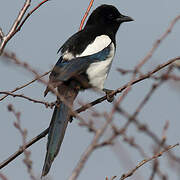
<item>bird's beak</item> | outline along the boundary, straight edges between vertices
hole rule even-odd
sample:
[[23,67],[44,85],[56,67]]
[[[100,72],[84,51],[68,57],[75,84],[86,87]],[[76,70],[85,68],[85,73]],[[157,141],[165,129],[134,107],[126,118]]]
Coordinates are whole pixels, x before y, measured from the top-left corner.
[[126,16],[122,15],[122,16],[116,19],[116,21],[121,22],[127,22],[134,21],[134,19],[128,16]]

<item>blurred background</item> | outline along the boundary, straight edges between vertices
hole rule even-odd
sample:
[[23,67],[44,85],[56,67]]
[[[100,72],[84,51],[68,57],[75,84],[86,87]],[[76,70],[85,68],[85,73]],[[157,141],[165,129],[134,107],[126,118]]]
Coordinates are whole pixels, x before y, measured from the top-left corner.
[[[94,2],[91,11],[101,4],[111,4],[117,7],[121,13],[132,17],[136,20],[131,23],[124,23],[120,28],[117,34],[117,46],[116,55],[109,75],[105,85],[106,88],[115,89],[120,87],[125,84],[132,77],[128,75],[122,76],[117,70],[118,66],[124,69],[133,69],[136,64],[147,54],[154,43],[168,27],[170,23],[180,12],[180,0],[175,0],[171,1],[167,0],[153,0],[149,1],[139,0],[137,1],[125,0],[99,0]],[[9,41],[5,50],[14,51],[19,59],[27,62],[40,73],[48,71],[56,62],[59,56],[57,53],[58,48],[65,42],[68,37],[78,31],[80,23],[90,1],[86,0],[73,1],[69,0],[64,1],[52,0],[45,4],[30,17],[24,25],[20,32],[16,34],[14,38]],[[16,110],[21,112],[21,125],[28,130],[28,141],[32,138],[48,127],[52,113],[52,109],[46,108],[40,104],[36,104],[20,98],[8,97],[0,102],[0,162],[16,151],[22,143],[21,136],[13,124],[15,117],[7,111],[7,104],[13,104]],[[156,91],[138,116],[138,119],[143,123],[147,123],[154,133],[161,137],[163,127],[167,120],[170,124],[167,133],[167,143],[172,144],[179,142],[180,138],[180,119],[179,115],[180,109],[180,82],[175,83],[171,82],[164,84]],[[108,146],[97,150],[93,153],[79,177],[78,180],[104,179],[115,175],[119,177],[143,159],[137,151],[122,141],[122,138],[118,138],[117,144],[113,147]],[[59,179],[63,180],[68,178],[80,157],[93,138],[93,134],[88,132],[87,128],[83,128],[78,125],[79,121],[75,119],[68,127],[66,133],[60,152],[54,162],[48,176],[53,180]],[[180,22],[178,22],[173,29],[172,33],[164,40],[153,56],[143,68],[143,72],[150,71],[159,64],[165,62],[169,59],[180,55]],[[7,62],[0,58],[0,91],[9,91],[33,79],[33,75],[22,68]],[[0,7],[0,26],[5,34],[8,32],[23,5],[24,0],[1,0]],[[152,86],[153,80],[146,80],[136,84],[123,102],[121,106],[130,113],[134,111]],[[0,171],[7,176],[9,180],[30,179],[25,166],[22,162],[24,155],[21,155],[7,166]],[[40,176],[45,156],[47,138],[43,138],[38,142],[30,147],[34,173],[38,177]],[[151,156],[155,145],[153,141],[142,133],[140,133],[133,125],[128,128],[128,135],[135,137],[137,143],[142,146],[149,156]],[[36,99],[44,100],[51,102],[56,99],[53,95],[49,95],[44,99],[43,94],[45,86],[37,82],[18,92]],[[180,176],[175,169],[170,167],[166,154],[160,158],[160,167],[163,172],[168,175],[170,180],[179,180]],[[137,171],[134,176],[128,178],[133,180],[148,179],[151,173],[150,167],[153,163],[148,163]],[[78,100],[84,103],[89,102],[103,95],[89,90],[79,94]],[[109,112],[113,105],[106,101],[93,107],[100,112]],[[117,113],[114,120],[119,126],[126,120],[118,114]],[[82,118],[89,120],[91,110],[81,113]],[[105,119],[93,119],[96,123],[97,127],[103,123]],[[36,6],[41,0],[32,1],[32,8]],[[179,146],[174,151],[176,155],[180,154]],[[104,138],[110,136],[110,131],[106,131]],[[76,103],[75,108],[81,106]]]

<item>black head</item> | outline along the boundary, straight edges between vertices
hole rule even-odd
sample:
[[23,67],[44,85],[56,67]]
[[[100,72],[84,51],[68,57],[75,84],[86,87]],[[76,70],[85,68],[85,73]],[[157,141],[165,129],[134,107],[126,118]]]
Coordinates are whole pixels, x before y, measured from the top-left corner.
[[126,22],[132,21],[134,20],[130,17],[123,15],[119,12],[117,8],[111,5],[108,5],[104,4],[95,9],[92,13],[88,19],[85,27],[88,26],[94,26],[92,25],[98,26],[104,28],[111,29],[116,33],[121,23]]

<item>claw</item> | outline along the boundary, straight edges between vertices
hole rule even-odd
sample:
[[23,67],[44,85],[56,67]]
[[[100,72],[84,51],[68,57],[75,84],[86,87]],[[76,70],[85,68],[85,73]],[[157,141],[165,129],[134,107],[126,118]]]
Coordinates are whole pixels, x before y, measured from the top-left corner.
[[114,95],[110,95],[113,91],[114,90],[104,89],[103,90],[106,94],[108,103],[109,102],[113,102],[114,99]]
[[73,118],[72,114],[69,119],[69,122],[72,123],[73,119]]

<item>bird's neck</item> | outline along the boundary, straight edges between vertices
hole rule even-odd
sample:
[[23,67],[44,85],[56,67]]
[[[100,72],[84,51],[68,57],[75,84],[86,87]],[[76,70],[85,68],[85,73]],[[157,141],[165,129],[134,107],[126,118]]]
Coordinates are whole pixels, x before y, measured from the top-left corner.
[[118,29],[118,26],[117,28],[113,27],[115,28],[110,27],[106,27],[98,25],[94,26],[96,25],[86,25],[84,29],[87,29],[94,32],[95,34],[100,35],[108,35],[115,44],[115,36]]

